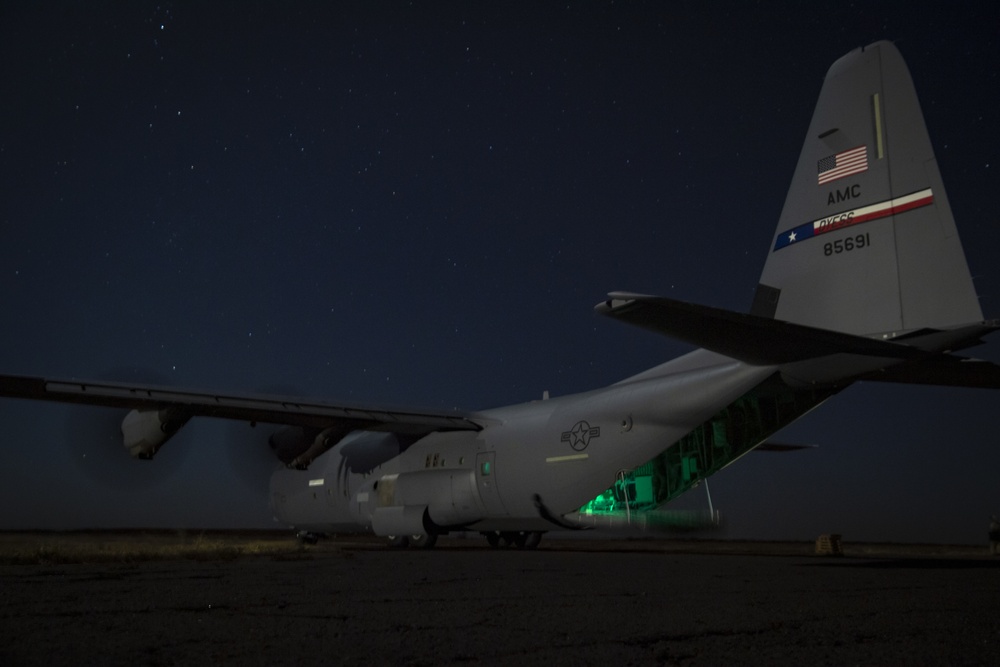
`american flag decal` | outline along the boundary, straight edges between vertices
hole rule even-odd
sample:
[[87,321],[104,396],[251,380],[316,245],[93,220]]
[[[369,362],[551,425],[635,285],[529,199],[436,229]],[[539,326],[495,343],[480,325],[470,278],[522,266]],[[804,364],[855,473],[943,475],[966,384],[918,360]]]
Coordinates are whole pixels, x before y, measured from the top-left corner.
[[821,185],[846,176],[867,171],[868,167],[867,146],[864,145],[818,160],[818,184]]

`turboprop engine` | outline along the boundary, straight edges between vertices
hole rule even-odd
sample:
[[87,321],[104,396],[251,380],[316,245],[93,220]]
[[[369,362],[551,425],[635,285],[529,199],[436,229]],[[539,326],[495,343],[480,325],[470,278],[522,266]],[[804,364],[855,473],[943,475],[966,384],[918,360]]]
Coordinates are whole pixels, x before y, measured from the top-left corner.
[[352,430],[348,427],[330,427],[323,429],[300,427],[295,426],[283,429],[272,434],[269,438],[269,445],[274,453],[287,467],[300,470],[306,470],[314,459],[331,448],[339,442]]
[[152,459],[158,449],[180,430],[189,420],[190,416],[175,408],[165,408],[158,410],[131,410],[122,421],[121,428],[124,444],[133,458],[146,459]]

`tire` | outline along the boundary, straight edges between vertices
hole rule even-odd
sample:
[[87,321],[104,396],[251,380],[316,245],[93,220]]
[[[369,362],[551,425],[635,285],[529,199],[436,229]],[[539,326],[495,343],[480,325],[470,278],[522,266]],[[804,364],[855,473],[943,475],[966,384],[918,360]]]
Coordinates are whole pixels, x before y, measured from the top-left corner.
[[386,537],[390,548],[396,548],[400,549],[405,548],[409,545],[409,538],[406,536],[396,536],[390,535]]
[[411,535],[408,539],[410,547],[423,549],[430,549],[435,546],[437,539],[437,534],[421,534],[419,535]]
[[537,548],[542,538],[543,532],[539,531],[532,531],[527,533],[523,548],[530,550]]

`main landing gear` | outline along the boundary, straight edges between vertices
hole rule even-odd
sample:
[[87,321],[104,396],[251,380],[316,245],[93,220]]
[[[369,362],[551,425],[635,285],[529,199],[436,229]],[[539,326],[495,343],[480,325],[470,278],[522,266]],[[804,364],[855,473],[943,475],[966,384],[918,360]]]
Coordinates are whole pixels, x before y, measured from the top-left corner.
[[387,536],[389,546],[393,548],[404,548],[408,547],[424,549],[432,549],[436,543],[437,539],[437,534],[417,534],[413,535]]
[[[543,535],[543,531],[488,531],[481,533],[492,548],[503,548],[534,549],[538,546]],[[430,549],[435,546],[438,536],[434,534],[417,534],[413,535],[390,535],[386,537],[389,547],[398,549],[407,548]]]
[[482,533],[492,548],[504,548],[515,547],[519,549],[533,549],[537,547],[544,533],[540,531],[490,531]]

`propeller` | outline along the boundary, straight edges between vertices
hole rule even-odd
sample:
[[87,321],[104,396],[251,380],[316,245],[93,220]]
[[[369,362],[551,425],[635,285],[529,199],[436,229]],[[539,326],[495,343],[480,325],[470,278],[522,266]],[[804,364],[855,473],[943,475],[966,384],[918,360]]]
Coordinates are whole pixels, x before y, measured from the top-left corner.
[[[236,475],[249,490],[263,494],[268,493],[271,474],[277,469],[283,466],[271,445],[271,439],[275,434],[285,432],[289,427],[275,424],[250,424],[238,421],[233,421],[227,424],[225,445],[229,464]],[[258,393],[271,396],[297,396],[295,390],[287,386],[276,385],[262,389]]]
[[235,475],[247,488],[255,493],[268,494],[270,475],[282,465],[272,450],[269,443],[271,436],[286,427],[270,424],[260,424],[252,425],[245,422],[233,421],[226,426],[226,439],[225,444],[228,462]]

